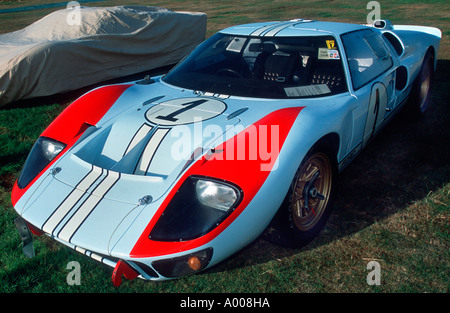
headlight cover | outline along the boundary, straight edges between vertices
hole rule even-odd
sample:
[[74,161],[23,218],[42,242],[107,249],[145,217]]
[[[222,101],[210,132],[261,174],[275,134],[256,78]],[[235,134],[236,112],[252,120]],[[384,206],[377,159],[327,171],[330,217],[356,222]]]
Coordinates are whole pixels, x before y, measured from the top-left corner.
[[18,187],[22,189],[26,187],[58,154],[67,146],[60,142],[50,138],[44,137],[39,137],[28,156],[18,180]]
[[236,192],[236,188],[234,188],[229,185],[224,184],[209,180],[204,180],[200,179],[195,182],[196,191],[196,195],[199,201],[203,204],[213,208],[219,210],[226,212],[231,208],[236,201],[238,197],[238,192]]
[[203,235],[210,231],[222,222],[239,205],[243,195],[242,190],[233,184],[207,177],[193,176],[189,176],[179,189],[151,231],[149,238],[153,240],[164,241],[178,241],[194,239]]

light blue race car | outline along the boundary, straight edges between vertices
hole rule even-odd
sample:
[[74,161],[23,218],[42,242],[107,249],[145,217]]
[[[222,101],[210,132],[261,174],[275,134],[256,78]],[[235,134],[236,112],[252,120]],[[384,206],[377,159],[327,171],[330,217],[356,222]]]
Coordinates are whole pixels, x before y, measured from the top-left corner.
[[247,245],[260,235],[273,220],[285,245],[298,246],[307,244],[320,232],[330,214],[335,194],[336,175],[344,169],[408,100],[409,108],[422,115],[429,107],[431,89],[441,34],[437,28],[414,26],[395,26],[388,21],[378,21],[372,26],[295,19],[288,21],[251,24],[228,28],[210,37],[167,74],[130,83],[105,86],[91,91],[75,101],[44,131],[35,144],[13,189],[12,202],[19,215],[16,224],[24,242],[24,253],[34,256],[31,231],[36,234],[44,233],[58,241],[114,268],[112,280],[118,286],[124,276],[128,279],[164,280],[195,273],[215,265]]

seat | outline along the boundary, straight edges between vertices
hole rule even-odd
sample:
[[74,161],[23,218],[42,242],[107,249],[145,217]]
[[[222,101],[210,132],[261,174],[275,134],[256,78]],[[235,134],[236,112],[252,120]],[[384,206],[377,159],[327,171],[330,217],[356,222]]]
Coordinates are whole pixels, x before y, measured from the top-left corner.
[[277,52],[268,56],[265,61],[264,68],[264,73],[262,78],[269,81],[284,82],[292,80],[292,74],[296,64],[297,56],[291,54],[277,53]]
[[252,77],[256,79],[260,79],[268,81],[283,82],[292,80],[292,74],[296,64],[297,56],[289,54],[279,52],[271,53],[262,52],[256,59],[255,64],[253,68],[253,73]]

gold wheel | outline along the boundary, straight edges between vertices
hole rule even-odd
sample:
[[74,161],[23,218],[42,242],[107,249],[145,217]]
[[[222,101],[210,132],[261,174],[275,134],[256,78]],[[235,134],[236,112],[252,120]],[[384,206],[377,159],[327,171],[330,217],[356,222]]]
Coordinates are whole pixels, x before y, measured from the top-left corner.
[[295,226],[301,231],[307,231],[312,229],[318,222],[322,216],[328,204],[331,192],[333,177],[333,171],[331,162],[326,154],[319,152],[309,157],[300,170],[293,187],[293,192],[291,200],[291,212]]

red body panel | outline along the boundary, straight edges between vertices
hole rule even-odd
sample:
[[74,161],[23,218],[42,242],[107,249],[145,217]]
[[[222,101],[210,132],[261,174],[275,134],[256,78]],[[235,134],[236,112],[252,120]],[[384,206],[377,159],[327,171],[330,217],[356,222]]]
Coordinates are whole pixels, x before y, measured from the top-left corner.
[[91,125],[95,125],[105,114],[117,100],[126,89],[133,85],[131,84],[125,84],[123,85],[116,85],[106,86],[92,91],[77,99],[62,112],[47,128],[41,135],[42,136],[54,139],[66,144],[65,149],[42,170],[23,190],[18,187],[16,182],[13,188],[11,198],[14,207],[16,203],[34,182],[55,163],[57,159],[65,153],[78,139],[87,128]]
[[[177,183],[162,204],[131,251],[130,256],[135,258],[144,257],[152,257],[175,253],[192,249],[205,244],[213,239],[235,220],[250,202],[261,187],[269,174],[275,162],[276,158],[269,163],[258,153],[255,158],[248,158],[254,148],[260,151],[261,145],[272,146],[273,135],[278,142],[278,150],[275,155],[277,157],[288,134],[295,120],[303,107],[281,109],[264,117],[251,126],[252,130],[258,132],[256,147],[251,146],[244,141],[248,140],[249,127],[232,138],[215,148],[215,151],[222,151],[223,158],[202,158],[195,162]],[[232,214],[213,230],[205,235],[192,240],[173,242],[154,241],[148,238],[153,227],[184,181],[191,175],[211,176],[231,182],[239,186],[243,192],[243,200]],[[244,145],[246,148],[244,160],[238,153]],[[265,170],[261,171],[261,166],[265,166]],[[271,133],[276,130],[278,134]]]

